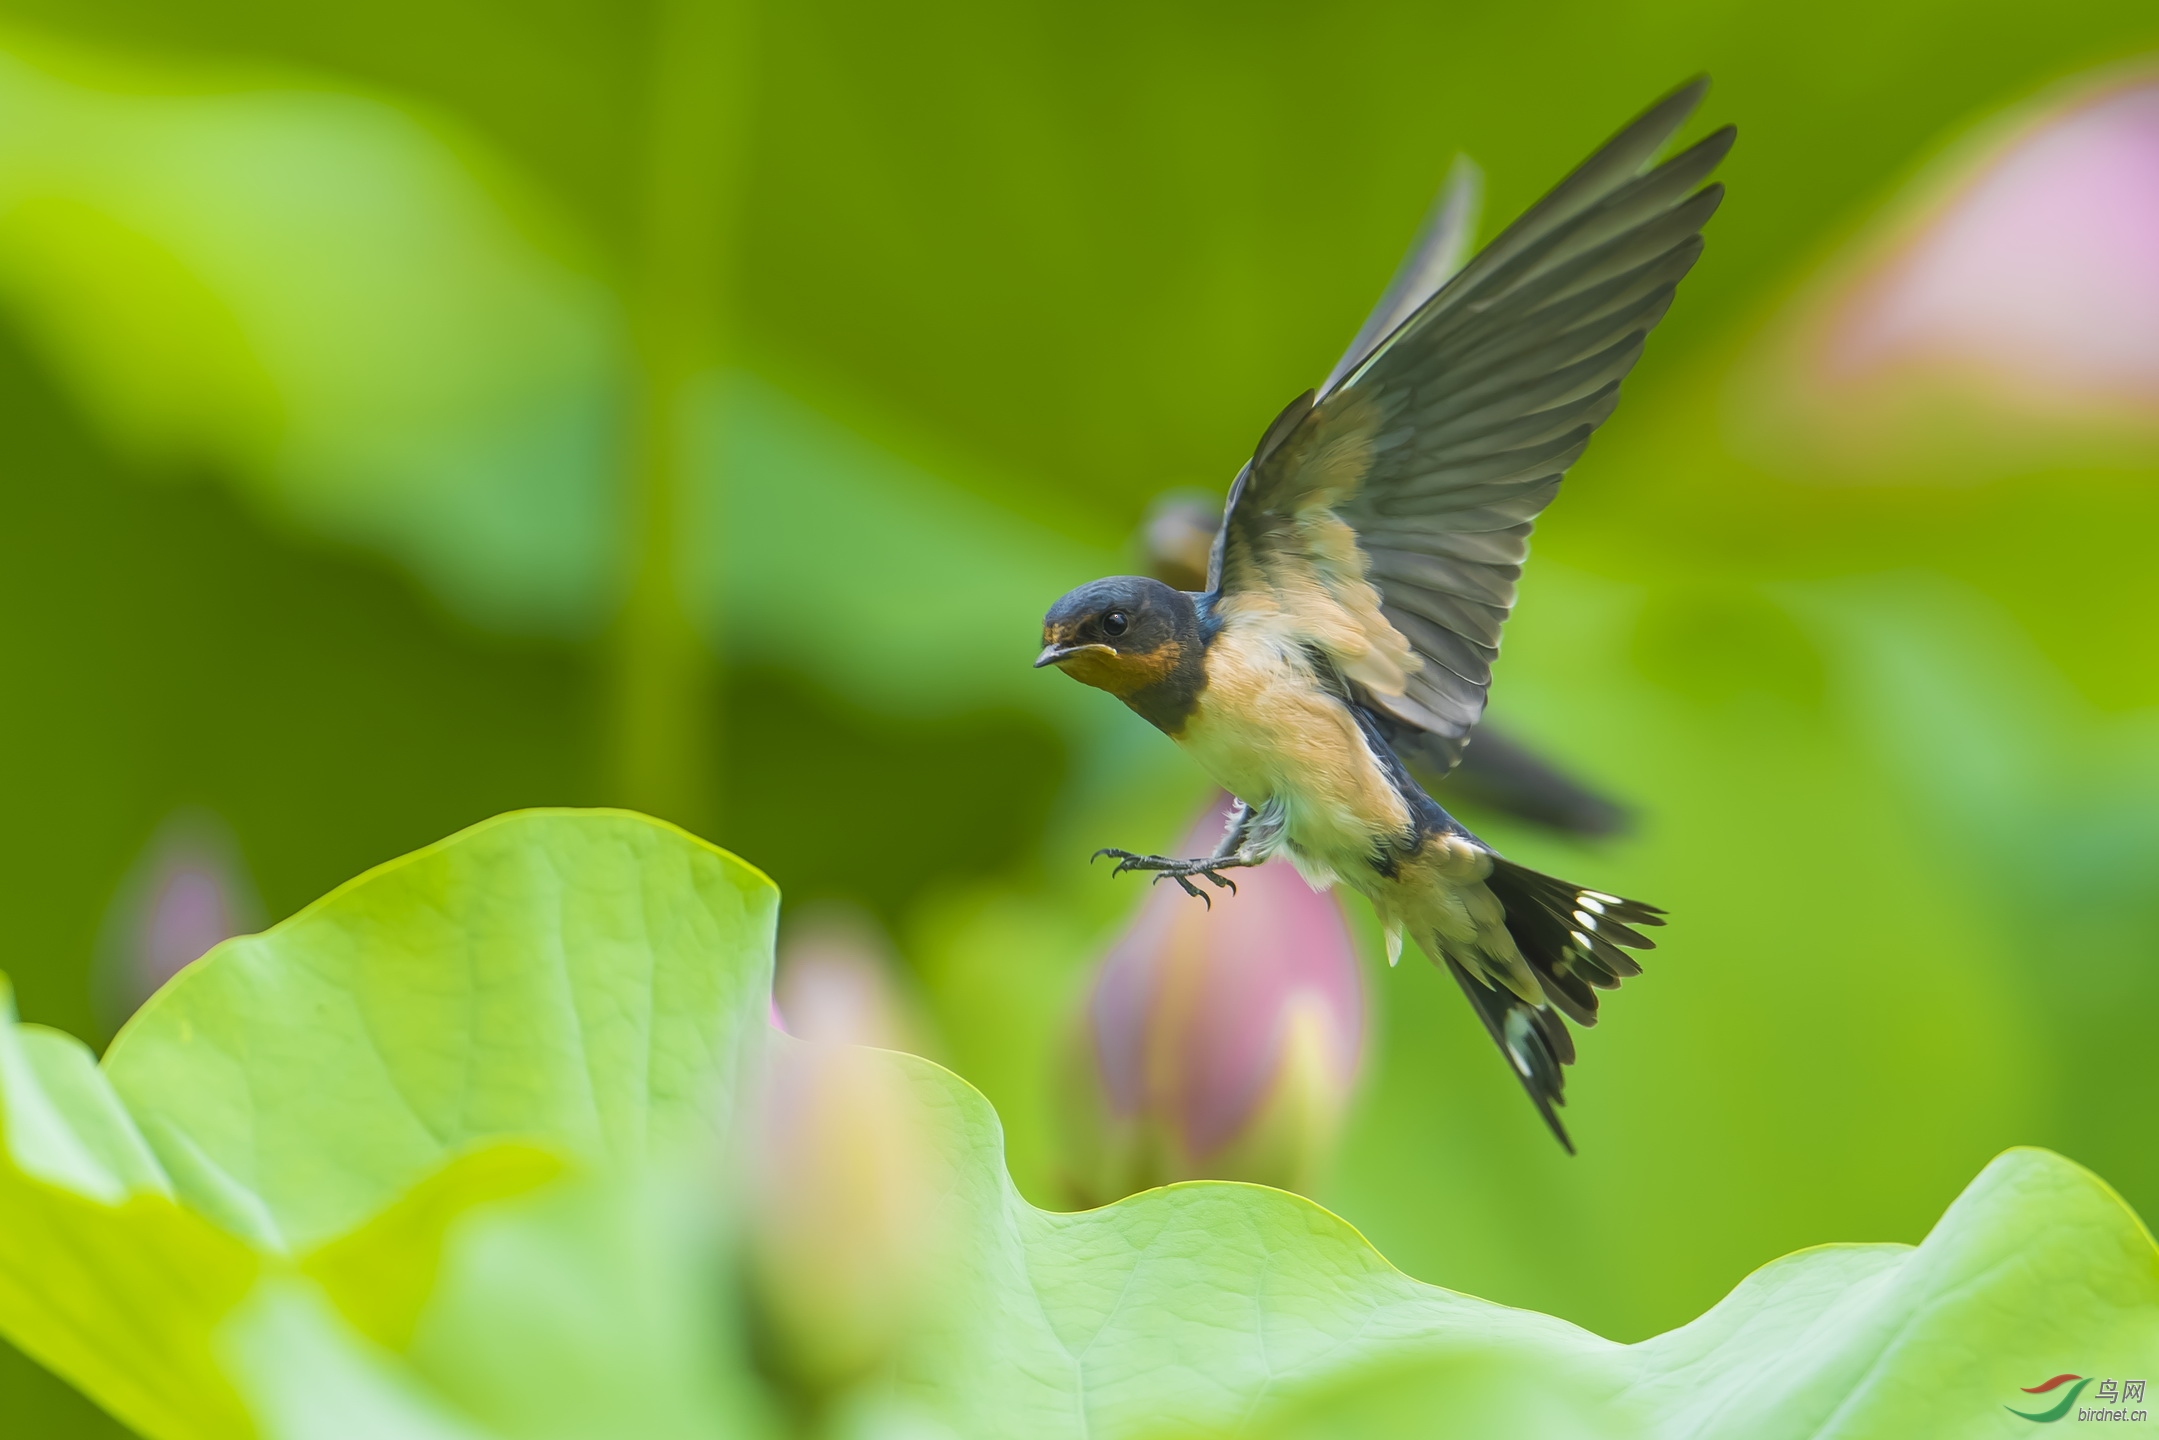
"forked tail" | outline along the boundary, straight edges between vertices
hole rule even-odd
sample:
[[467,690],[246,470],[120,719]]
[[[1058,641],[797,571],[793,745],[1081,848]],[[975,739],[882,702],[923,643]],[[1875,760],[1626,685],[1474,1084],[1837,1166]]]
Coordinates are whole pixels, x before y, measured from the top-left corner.
[[1449,958],[1446,964],[1558,1140],[1571,1155],[1575,1149],[1554,1108],[1564,1104],[1563,1066],[1575,1061],[1575,1047],[1562,1015],[1585,1027],[1596,1023],[1599,989],[1612,989],[1642,969],[1626,951],[1654,949],[1656,944],[1634,927],[1662,926],[1664,912],[1655,906],[1580,887],[1493,856],[1493,869],[1485,883],[1504,908],[1507,930],[1547,996],[1547,1005],[1531,1005],[1504,988],[1485,983]]

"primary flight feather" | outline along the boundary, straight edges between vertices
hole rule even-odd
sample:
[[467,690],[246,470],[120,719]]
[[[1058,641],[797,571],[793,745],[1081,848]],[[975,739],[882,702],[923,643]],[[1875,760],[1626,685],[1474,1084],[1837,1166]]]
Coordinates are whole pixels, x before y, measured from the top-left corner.
[[1405,761],[1442,774],[1456,762],[1479,716],[1534,521],[1617,401],[1619,386],[1701,250],[1700,231],[1723,195],[1708,179],[1735,137],[1728,126],[1662,163],[1652,163],[1699,103],[1707,81],[1696,81],[1651,107],[1467,263],[1459,265],[1475,207],[1475,171],[1459,165],[1418,242],[1332,375],[1281,412],[1233,483],[1203,594],[1132,576],[1098,581],[1065,595],[1045,617],[1043,664],[1112,693],[1172,737],[1240,801],[1216,854],[1190,859],[1102,851],[1203,895],[1193,877],[1228,887],[1223,871],[1286,853],[1315,884],[1346,883],[1375,905],[1396,959],[1405,933],[1454,977],[1561,1144],[1574,1148],[1555,1112],[1575,1049],[1564,1019],[1594,1024],[1599,990],[1640,972],[1627,951],[1653,948],[1639,928],[1664,923],[1657,908],[1551,878],[1505,860],[1444,811],[1413,778]]

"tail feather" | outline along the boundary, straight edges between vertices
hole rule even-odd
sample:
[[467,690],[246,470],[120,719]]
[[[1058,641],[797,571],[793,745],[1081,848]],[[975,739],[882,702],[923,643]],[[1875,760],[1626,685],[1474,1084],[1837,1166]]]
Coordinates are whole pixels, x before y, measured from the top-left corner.
[[1655,949],[1655,943],[1637,927],[1662,927],[1665,913],[1658,907],[1583,888],[1494,856],[1487,886],[1501,902],[1510,934],[1538,979],[1573,1000],[1587,1013],[1571,1017],[1585,1025],[1594,1024],[1597,1004],[1593,989],[1615,989],[1623,980],[1642,973],[1640,964],[1626,951]]
[[1504,988],[1486,984],[1448,955],[1443,961],[1556,1138],[1570,1156],[1576,1150],[1554,1107],[1564,1105],[1564,1077],[1561,1067],[1574,1061],[1575,1046],[1565,1025],[1549,1006],[1532,1006]]
[[1508,932],[1546,994],[1548,1005],[1533,1006],[1504,989],[1488,985],[1449,959],[1448,967],[1556,1137],[1571,1155],[1575,1150],[1554,1108],[1565,1104],[1563,1067],[1575,1060],[1575,1046],[1561,1014],[1585,1027],[1596,1024],[1599,991],[1613,988],[1642,969],[1626,950],[1651,950],[1655,945],[1638,927],[1662,927],[1664,913],[1659,907],[1580,887],[1494,856],[1486,885],[1503,906]]

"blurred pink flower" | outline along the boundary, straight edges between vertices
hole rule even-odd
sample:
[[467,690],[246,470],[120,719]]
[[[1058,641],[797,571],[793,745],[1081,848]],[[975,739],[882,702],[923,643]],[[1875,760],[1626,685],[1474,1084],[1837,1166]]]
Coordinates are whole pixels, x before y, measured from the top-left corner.
[[813,1393],[846,1386],[877,1366],[934,1306],[946,1245],[939,1196],[953,1184],[936,1125],[903,1058],[859,1045],[804,1041],[779,1033],[770,1037],[765,1074],[752,1111],[746,1171],[745,1261],[769,1362],[792,1384]]
[[[1234,873],[1239,892],[1214,891],[1211,910],[1167,883],[1153,888],[1132,924],[1104,959],[1086,1000],[1071,1090],[1071,1178],[1080,1199],[1098,1203],[1155,1183],[1188,1178],[1244,1179],[1291,1188],[1308,1187],[1329,1155],[1360,1066],[1366,1023],[1363,978],[1338,901],[1311,889],[1290,864],[1279,861]],[[1220,837],[1229,802],[1224,796],[1186,839],[1184,853],[1206,853]]]
[[224,823],[208,811],[188,807],[174,813],[159,827],[121,885],[104,920],[93,983],[98,1016],[108,1033],[114,1031],[152,994],[181,969],[225,939],[262,927],[261,906],[236,844]]
[[868,915],[845,906],[821,905],[790,919],[780,939],[775,975],[772,1019],[775,1026],[800,1039],[837,1044],[849,1044],[924,1053],[923,1026],[897,978],[897,960],[882,931]]
[[1849,382],[1904,364],[1955,366],[1986,375],[2028,401],[2081,408],[2122,403],[2159,407],[2159,83],[2148,79],[2100,93],[2040,119],[2000,149],[1850,294],[1838,311],[1824,360],[1835,378]]
[[791,916],[781,936],[770,1019],[773,1027],[752,1119],[746,1174],[746,1262],[768,1361],[789,1384],[814,1395],[845,1387],[875,1368],[934,1307],[948,1237],[938,1197],[952,1183],[937,1121],[924,1108],[919,1069],[879,1050],[921,1051],[926,1031],[898,978],[897,961],[882,931],[868,915],[845,906],[821,905]]
[[1915,466],[1969,479],[2037,465],[2119,457],[2146,460],[2159,433],[2159,78],[2148,73],[2125,80],[2118,76],[1994,126],[1924,176],[1890,207],[1893,216],[1801,297],[1740,389],[1742,430],[1757,424],[1760,455],[1903,479]]

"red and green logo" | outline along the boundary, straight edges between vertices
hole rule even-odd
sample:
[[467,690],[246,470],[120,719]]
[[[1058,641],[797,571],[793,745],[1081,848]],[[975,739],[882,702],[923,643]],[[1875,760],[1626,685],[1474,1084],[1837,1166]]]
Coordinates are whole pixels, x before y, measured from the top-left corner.
[[2071,1373],[2061,1373],[2035,1386],[2023,1387],[2025,1394],[2049,1395],[2065,1386],[2070,1388],[2048,1408],[2032,1412],[2005,1405],[2013,1414],[2037,1423],[2052,1423],[2065,1419],[2074,1408],[2079,1420],[2147,1422],[2149,1417],[2143,1406],[2147,1384],[2144,1379],[2119,1379],[2109,1377],[2097,1380],[2097,1389],[2092,1393],[2093,1407],[2078,1408],[2079,1398],[2095,1379]]
[[2038,1423],[2053,1423],[2064,1418],[2073,1407],[2082,1391],[2092,1383],[2091,1378],[2063,1372],[2038,1385],[2023,1388],[2026,1394],[2047,1394],[2066,1384],[2072,1387],[2051,1408],[2036,1412],[2029,1412],[2007,1407],[2014,1414]]

